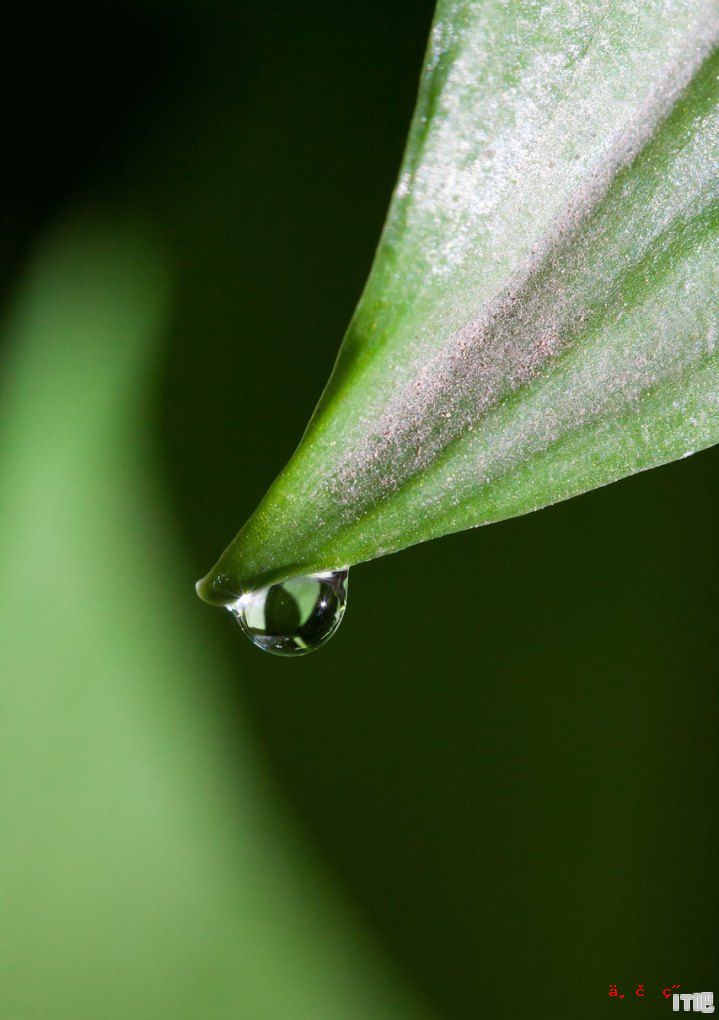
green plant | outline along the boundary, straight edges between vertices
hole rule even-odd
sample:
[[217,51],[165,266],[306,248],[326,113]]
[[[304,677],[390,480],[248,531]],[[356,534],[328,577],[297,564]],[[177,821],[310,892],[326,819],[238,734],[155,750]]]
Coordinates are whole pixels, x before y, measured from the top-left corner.
[[715,295],[719,282],[717,172],[719,63],[715,52],[719,20],[714,0],[594,4],[439,0],[404,162],[370,277],[327,387],[296,452],[252,517],[198,588],[204,599],[223,604],[252,589],[301,574],[346,566],[458,530],[521,514],[704,448],[719,440],[719,354]]
[[0,483],[7,498],[0,533],[2,639],[0,643],[3,840],[0,849],[4,892],[0,931],[7,950],[0,961],[0,1014],[4,1017],[63,1018],[256,1017],[421,1016],[424,1010],[404,991],[338,899],[282,809],[244,720],[235,713],[228,731],[208,680],[233,675],[183,597],[181,553],[156,477],[157,462],[150,452],[147,379],[155,359],[167,303],[168,259],[151,231],[125,214],[72,215],[42,246],[4,329],[7,346],[1,401]]

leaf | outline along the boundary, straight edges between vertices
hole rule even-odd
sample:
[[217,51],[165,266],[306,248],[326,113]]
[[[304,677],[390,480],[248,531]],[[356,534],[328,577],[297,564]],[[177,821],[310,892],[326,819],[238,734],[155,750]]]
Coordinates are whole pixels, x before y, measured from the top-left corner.
[[297,574],[349,565],[458,530],[518,515],[711,445],[719,439],[719,361],[717,295],[719,291],[719,110],[719,11],[715,0],[558,0],[505,3],[500,0],[439,0],[404,161],[370,277],[343,343],[335,369],[299,447],[255,513],[198,588],[206,600],[224,604],[246,590]]
[[154,373],[158,334],[166,301],[167,265],[151,234],[117,216],[76,217],[43,246],[7,331],[1,399],[0,468],[0,565],[6,582],[0,591],[0,717],[3,910],[0,914],[0,1016],[5,1017],[122,1020],[285,1017],[331,1020],[341,1017],[422,1017],[425,1010],[397,983],[286,817],[245,721],[234,712],[228,730],[225,701],[215,693],[233,684],[233,675],[183,596],[182,544],[166,508],[149,442],[146,382]]

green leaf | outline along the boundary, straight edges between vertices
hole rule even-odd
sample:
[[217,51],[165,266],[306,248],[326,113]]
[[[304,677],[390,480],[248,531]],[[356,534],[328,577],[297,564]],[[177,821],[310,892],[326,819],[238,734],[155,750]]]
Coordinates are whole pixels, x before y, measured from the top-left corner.
[[518,515],[709,446],[719,440],[719,244],[719,111],[719,11],[715,0],[618,0],[610,4],[578,0],[506,3],[501,0],[439,0],[406,154],[370,277],[319,405],[296,452],[262,503],[198,589],[208,601],[223,603],[250,589],[297,574],[354,564],[440,535]]
[[0,742],[2,753],[0,869],[4,901],[0,917],[0,1017],[34,1020],[159,1020],[287,1018],[333,1020],[344,1017],[419,1018],[425,1010],[395,977],[286,816],[245,720],[234,712],[228,729],[226,701],[216,695],[237,679],[192,612],[180,542],[157,483],[145,382],[153,375],[168,278],[166,260],[148,231],[127,225],[125,216],[76,217],[43,246],[7,329],[1,397],[0,472],[3,512],[0,522]]

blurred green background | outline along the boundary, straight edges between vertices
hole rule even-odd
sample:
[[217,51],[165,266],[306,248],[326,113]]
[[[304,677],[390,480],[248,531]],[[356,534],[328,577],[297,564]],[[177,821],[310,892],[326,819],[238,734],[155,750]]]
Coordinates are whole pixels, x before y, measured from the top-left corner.
[[[13,4],[1,62],[7,113],[2,213],[3,303],[0,457],[1,669],[0,742],[0,1014],[3,1018],[168,1017],[480,1017],[511,1009],[529,1016],[604,1016],[609,1008],[654,1015],[671,1011],[660,990],[677,982],[687,991],[717,989],[717,935],[717,543],[718,451],[707,452],[529,517],[441,540],[352,570],[346,622],[327,650],[287,662],[253,650],[230,617],[197,602],[192,586],[249,515],[297,442],[324,382],[368,270],[402,151],[431,14],[428,3],[97,2],[63,8]],[[627,996],[622,1004],[607,996],[611,981]]]

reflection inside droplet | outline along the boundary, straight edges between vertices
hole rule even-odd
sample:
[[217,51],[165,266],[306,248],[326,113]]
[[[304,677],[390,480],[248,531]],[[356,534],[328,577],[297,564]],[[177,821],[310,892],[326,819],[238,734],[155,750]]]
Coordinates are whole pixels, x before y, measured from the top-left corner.
[[336,631],[343,617],[346,605],[348,569],[299,577],[244,595],[227,607],[253,643],[263,650],[279,655],[292,656],[307,654],[324,644]]

